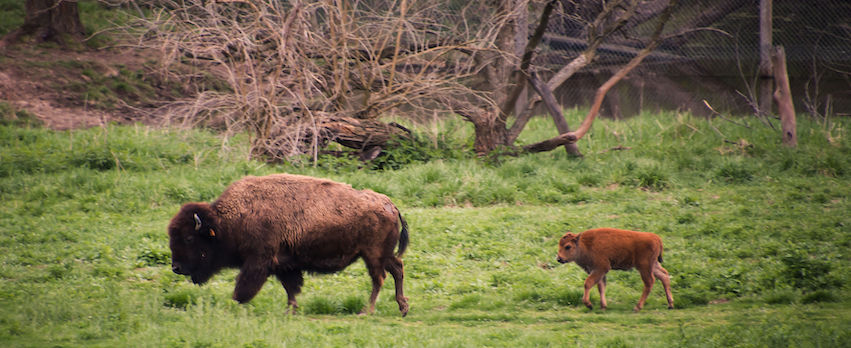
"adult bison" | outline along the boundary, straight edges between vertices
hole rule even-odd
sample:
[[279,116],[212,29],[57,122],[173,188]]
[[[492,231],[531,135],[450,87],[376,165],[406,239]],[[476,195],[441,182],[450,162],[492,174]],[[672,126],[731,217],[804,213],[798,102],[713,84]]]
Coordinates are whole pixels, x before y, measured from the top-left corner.
[[665,291],[669,309],[673,308],[673,298],[671,292],[669,274],[661,265],[663,247],[661,239],[658,235],[652,233],[606,228],[586,230],[578,235],[568,232],[560,239],[557,261],[561,263],[574,262],[589,274],[584,283],[584,290],[583,303],[591,310],[592,305],[589,299],[589,291],[596,283],[600,296],[601,308],[606,309],[607,305],[605,296],[606,274],[610,269],[625,270],[636,268],[639,272],[644,284],[644,289],[639,301],[633,310],[637,312],[641,310],[655,280],[654,276],[662,281]]
[[[373,285],[369,303],[362,312],[372,313],[387,270],[394,277],[397,303],[403,316],[408,312],[407,298],[403,294],[403,264],[400,258],[408,244],[407,224],[387,196],[368,190],[359,191],[341,183],[298,175],[279,174],[260,177],[248,176],[231,184],[213,204],[205,203],[185,203],[168,225],[173,271],[178,274],[189,275],[193,283],[202,284],[223,268],[240,268],[232,298],[241,303],[249,302],[259,291],[270,275],[274,274],[287,292],[288,304],[294,311],[298,306],[295,298],[303,284],[303,272],[332,273],[342,270],[359,258],[364,260]],[[398,243],[398,252],[393,253]]]

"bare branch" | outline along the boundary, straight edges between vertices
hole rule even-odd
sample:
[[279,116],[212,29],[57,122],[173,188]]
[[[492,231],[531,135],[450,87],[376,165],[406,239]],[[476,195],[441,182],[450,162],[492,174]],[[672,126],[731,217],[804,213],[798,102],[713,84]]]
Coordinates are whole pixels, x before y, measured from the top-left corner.
[[[547,83],[547,87],[551,90],[555,90],[571,77],[578,71],[591,63],[596,55],[597,50],[610,35],[620,29],[629,19],[634,13],[638,1],[631,1],[626,9],[614,20],[605,27],[600,28],[615,11],[622,6],[622,1],[614,1],[609,3],[598,13],[593,22],[589,24],[587,45],[585,50],[570,62],[553,75]],[[525,127],[532,115],[532,112],[537,105],[542,100],[540,96],[536,96],[535,98],[531,99],[523,113],[517,116],[517,118],[509,131],[508,139],[510,143],[513,143]]]
[[529,76],[529,69],[534,51],[543,36],[546,29],[556,1],[552,0],[546,4],[543,10],[537,27],[532,37],[528,42],[524,50],[518,70],[513,74],[514,79],[516,83],[506,99],[505,103],[501,109],[501,113],[506,114],[512,112],[520,94],[524,90],[526,80],[525,76]]
[[[550,114],[553,119],[559,134],[569,133],[570,130],[561,110],[553,95],[551,90],[544,84],[540,82],[535,76],[529,76],[529,82],[537,92],[543,99],[545,104],[547,107]],[[582,155],[575,143],[565,144],[565,149],[568,155],[575,156],[582,156]]]
[[577,140],[582,138],[590,128],[593,121],[598,114],[603,100],[607,92],[618,82],[637,66],[641,63],[641,61],[655,49],[659,44],[661,34],[672,13],[677,0],[671,0],[660,18],[651,40],[644,49],[643,49],[623,67],[605,82],[597,91],[591,108],[577,131],[573,132],[574,136]]

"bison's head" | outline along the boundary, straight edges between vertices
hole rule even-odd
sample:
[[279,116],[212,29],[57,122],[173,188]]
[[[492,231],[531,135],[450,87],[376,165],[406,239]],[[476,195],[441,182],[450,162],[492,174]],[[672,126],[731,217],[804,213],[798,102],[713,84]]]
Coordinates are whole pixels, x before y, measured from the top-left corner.
[[200,284],[204,283],[221,268],[216,261],[217,247],[216,233],[217,217],[208,203],[186,203],[173,218],[168,227],[172,257],[172,268],[175,273],[190,276],[193,283]]
[[570,232],[568,232],[560,239],[559,244],[557,261],[561,263],[567,263],[575,260],[577,254],[577,250],[579,235],[576,235]]

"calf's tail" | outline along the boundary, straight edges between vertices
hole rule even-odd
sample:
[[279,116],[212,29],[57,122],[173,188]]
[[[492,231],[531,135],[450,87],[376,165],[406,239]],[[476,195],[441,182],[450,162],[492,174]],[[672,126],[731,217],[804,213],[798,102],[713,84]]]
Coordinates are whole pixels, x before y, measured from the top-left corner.
[[408,245],[409,241],[409,236],[407,223],[401,215],[401,213],[398,213],[398,217],[401,224],[401,230],[400,237],[398,243],[398,250],[396,254],[397,257],[403,255]]

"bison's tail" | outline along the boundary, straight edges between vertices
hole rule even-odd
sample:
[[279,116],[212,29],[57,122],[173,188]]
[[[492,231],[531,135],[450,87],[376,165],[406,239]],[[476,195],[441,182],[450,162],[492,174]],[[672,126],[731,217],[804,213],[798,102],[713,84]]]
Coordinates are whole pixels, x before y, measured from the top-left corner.
[[396,254],[398,256],[402,256],[407,248],[409,241],[409,236],[407,223],[399,212],[398,216],[401,223],[401,231],[398,243],[398,250]]
[[660,252],[659,257],[658,255],[657,259],[660,264],[663,263],[663,259],[662,252]]

